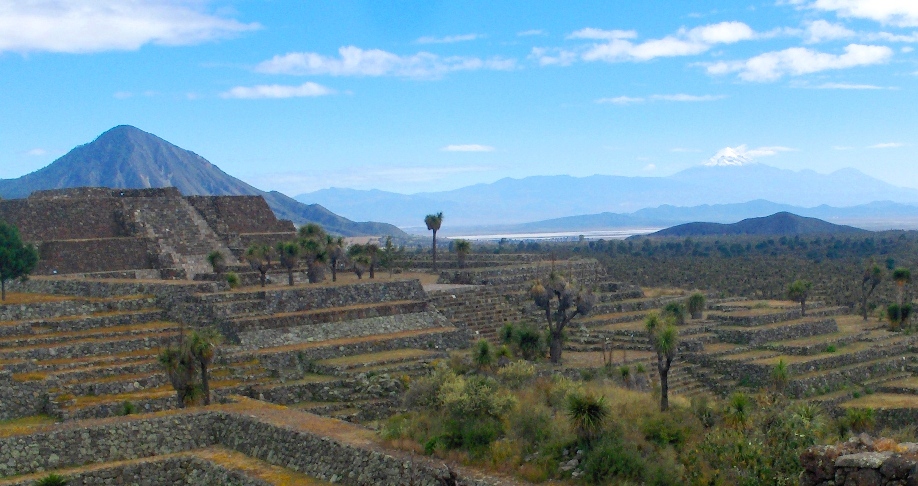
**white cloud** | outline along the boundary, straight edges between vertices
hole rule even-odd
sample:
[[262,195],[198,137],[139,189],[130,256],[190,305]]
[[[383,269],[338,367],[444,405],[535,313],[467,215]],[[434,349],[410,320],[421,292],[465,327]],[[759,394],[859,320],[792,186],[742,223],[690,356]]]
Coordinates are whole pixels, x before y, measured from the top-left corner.
[[662,101],[685,102],[699,102],[720,100],[727,97],[724,95],[700,95],[678,94],[656,94],[645,97],[634,97],[622,96],[610,98],[603,98],[595,100],[596,103],[605,104],[627,105],[631,104],[642,103],[646,101]]
[[813,43],[817,43],[828,40],[834,40],[853,37],[856,33],[840,24],[831,23],[825,20],[817,20],[807,24],[806,29],[807,38],[805,42]]
[[448,145],[442,148],[441,151],[458,152],[490,152],[495,150],[495,148],[491,146],[476,144],[460,144],[456,145]]
[[865,34],[863,36],[864,39],[871,41],[902,42],[900,43],[918,43],[918,31],[908,35],[890,33],[881,31],[881,32]]
[[255,71],[271,74],[348,76],[394,76],[420,78],[436,78],[453,71],[474,70],[509,70],[515,68],[515,60],[501,58],[483,59],[472,57],[442,57],[432,53],[422,52],[408,56],[403,56],[377,49],[366,50],[353,46],[339,48],[340,57],[329,57],[309,52],[295,52],[276,56],[257,65]]
[[545,66],[557,65],[558,66],[566,66],[571,64],[577,60],[579,55],[576,51],[556,48],[550,48],[534,47],[528,57],[537,61],[540,65]]
[[812,9],[835,12],[839,16],[874,20],[880,23],[906,27],[911,26],[918,26],[918,3],[913,0],[818,0],[812,1],[794,0],[793,3]]
[[594,102],[602,104],[607,104],[626,105],[645,102],[645,98],[637,97],[620,96],[618,97],[598,99]]
[[527,30],[519,32],[516,35],[520,37],[533,36],[537,36],[546,35],[546,31],[539,29],[529,29],[531,30]]
[[874,85],[866,84],[835,83],[825,83],[812,87],[816,89],[830,89],[853,90],[877,90],[896,89],[889,87],[883,87]]
[[205,2],[198,0],[140,0],[112,2],[93,0],[40,0],[36,1],[0,1],[0,51],[29,52],[43,51],[69,53],[84,53],[114,50],[136,50],[146,44],[169,45],[190,45],[235,35],[239,33],[260,28],[256,23],[245,24],[235,20],[207,13],[201,7]]
[[846,46],[844,54],[836,55],[799,47],[765,53],[743,61],[724,61],[705,65],[709,74],[716,75],[735,73],[743,80],[761,82],[775,81],[786,75],[796,76],[829,70],[843,69],[885,63],[892,57],[893,52],[889,47],[868,45],[851,44]]
[[909,46],[904,46],[906,47],[903,47],[899,50],[903,53],[909,53],[914,51],[914,48],[913,48]]
[[31,156],[43,156],[48,154],[48,150],[41,148],[35,148],[26,152],[25,154]]
[[868,147],[868,148],[877,149],[893,148],[897,148],[905,146],[905,143],[893,142],[886,143],[879,143]]
[[782,152],[794,151],[795,149],[779,146],[772,146],[750,149],[744,144],[736,147],[726,147],[720,150],[705,163],[706,166],[738,166],[753,163],[757,158],[776,155]]
[[566,39],[584,39],[601,40],[624,39],[631,39],[637,37],[637,32],[633,30],[605,30],[593,28],[584,28],[568,35]]
[[416,40],[416,43],[421,44],[432,44],[453,43],[460,42],[471,41],[484,37],[480,35],[472,33],[472,34],[455,35],[451,36],[439,37],[425,36]]
[[313,82],[308,82],[298,86],[278,85],[258,85],[249,87],[243,86],[237,86],[219,95],[224,98],[247,99],[260,99],[269,98],[278,99],[300,97],[314,97],[335,94],[334,90]]

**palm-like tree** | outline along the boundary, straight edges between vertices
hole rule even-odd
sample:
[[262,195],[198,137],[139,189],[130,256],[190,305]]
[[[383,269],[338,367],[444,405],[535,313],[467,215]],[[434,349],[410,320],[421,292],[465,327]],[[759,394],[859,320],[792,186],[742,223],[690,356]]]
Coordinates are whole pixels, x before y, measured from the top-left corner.
[[433,235],[433,270],[435,274],[437,271],[437,252],[436,235],[440,228],[444,217],[442,211],[435,214],[429,214],[423,219],[426,225],[428,230],[432,231]]
[[322,240],[311,238],[302,238],[298,241],[301,248],[301,254],[307,265],[307,278],[310,283],[317,283],[324,279],[324,272],[325,266],[328,261],[328,252],[324,242],[324,234]]
[[367,256],[369,269],[369,278],[374,280],[375,276],[375,268],[378,263],[379,253],[380,250],[378,245],[374,243],[367,243],[364,247],[364,252]]
[[579,393],[573,393],[568,397],[567,410],[567,414],[579,436],[583,439],[588,442],[601,430],[604,423],[610,413],[609,408],[605,402],[605,397]]
[[454,246],[457,256],[458,264],[460,268],[464,268],[467,255],[471,252],[471,242],[467,240],[463,239],[459,239],[455,241]]
[[245,252],[245,259],[253,269],[260,273],[260,282],[262,287],[266,287],[267,273],[272,267],[274,255],[273,250],[269,245],[255,243],[251,245]]
[[345,242],[343,237],[332,237],[331,235],[327,235],[326,240],[326,248],[328,259],[330,263],[332,274],[332,281],[336,283],[337,268],[339,263],[345,256],[344,250],[345,248]]
[[301,248],[296,242],[278,242],[275,248],[281,265],[287,269],[289,286],[293,286],[294,284],[293,270],[296,266],[300,258]]
[[910,282],[911,278],[909,269],[900,267],[893,270],[892,278],[896,283],[898,291],[898,302],[901,307],[903,305],[904,289]]
[[179,345],[166,348],[158,355],[158,361],[163,368],[173,388],[176,392],[176,403],[178,408],[183,408],[188,404],[194,401],[197,395],[197,388],[194,377],[196,365],[196,361],[190,352],[185,339]]
[[190,353],[194,358],[200,370],[201,376],[201,392],[203,396],[204,405],[210,405],[209,373],[208,369],[212,362],[216,352],[216,348],[222,341],[222,336],[215,328],[206,328],[201,330],[192,332],[188,339],[188,345]]
[[878,264],[874,263],[866,268],[863,275],[861,284],[862,296],[862,303],[861,307],[862,315],[864,321],[868,321],[868,311],[867,306],[869,298],[876,288],[882,281],[883,277],[883,270]]
[[207,255],[207,259],[208,263],[212,266],[214,273],[221,274],[225,269],[225,258],[223,254],[218,250],[214,250]]
[[351,263],[351,267],[358,279],[362,279],[362,276],[370,266],[371,262],[370,258],[366,251],[366,246],[357,244],[355,244],[348,247],[347,252],[348,259]]
[[667,411],[669,407],[668,392],[668,374],[676,355],[679,339],[677,327],[671,322],[662,320],[656,312],[651,312],[645,320],[645,326],[647,330],[651,346],[657,354],[657,366],[660,378],[661,392],[661,400],[660,407],[661,411]]
[[687,299],[686,305],[687,309],[690,314],[692,319],[702,319],[703,311],[705,307],[705,302],[706,300],[704,294],[700,293],[694,293]]

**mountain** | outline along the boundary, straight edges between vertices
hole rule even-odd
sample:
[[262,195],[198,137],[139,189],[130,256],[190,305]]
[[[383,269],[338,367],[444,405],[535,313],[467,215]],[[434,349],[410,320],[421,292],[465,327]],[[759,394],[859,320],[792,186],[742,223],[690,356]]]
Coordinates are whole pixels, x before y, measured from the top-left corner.
[[[852,169],[843,169],[826,175],[809,170],[792,171],[755,163],[740,163],[694,167],[667,177],[631,177],[596,175],[586,177],[558,176],[536,176],[519,179],[505,178],[489,184],[477,184],[450,191],[420,193],[409,195],[388,192],[329,189],[295,196],[299,202],[321,204],[349,218],[383,220],[402,226],[420,226],[424,214],[435,211],[444,211],[444,226],[497,225],[517,224],[580,215],[606,213],[621,214],[664,205],[690,206],[735,204],[767,199],[775,204],[791,207],[812,207],[822,205],[841,207],[862,205],[876,201],[890,201],[898,203],[918,203],[918,190],[894,186]],[[882,211],[872,214],[882,216]]]
[[815,234],[832,234],[836,235],[847,234],[864,233],[868,231],[849,226],[832,224],[818,219],[799,216],[788,212],[779,212],[770,216],[745,219],[739,222],[731,224],[693,222],[675,226],[653,233],[647,236],[662,236],[685,237],[737,235],[792,235]]
[[276,191],[265,192],[227,174],[199,155],[176,146],[156,136],[131,126],[118,126],[107,131],[92,142],[75,148],[46,167],[16,179],[0,180],[0,195],[4,198],[24,198],[35,190],[90,186],[121,188],[145,188],[175,186],[183,195],[259,195],[264,197],[268,204],[279,218],[291,220],[298,224],[313,222],[323,225],[328,231],[346,236],[369,235],[405,236],[402,231],[390,224],[369,222],[358,223],[337,215],[318,204],[306,205]]

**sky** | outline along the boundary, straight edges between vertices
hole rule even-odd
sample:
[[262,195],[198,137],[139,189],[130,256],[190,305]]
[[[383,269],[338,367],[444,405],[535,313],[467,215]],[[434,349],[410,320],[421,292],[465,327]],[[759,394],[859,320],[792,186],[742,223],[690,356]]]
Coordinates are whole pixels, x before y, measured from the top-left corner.
[[827,173],[849,166],[896,185],[918,188],[918,51],[918,2],[913,0],[629,1],[412,1],[0,0],[0,178],[14,178],[38,169],[116,125],[133,125],[204,157],[227,172],[260,188],[294,195],[330,187],[372,188],[404,193],[447,190],[509,177],[564,174],[575,175],[666,176],[697,165],[761,163],[787,169]]

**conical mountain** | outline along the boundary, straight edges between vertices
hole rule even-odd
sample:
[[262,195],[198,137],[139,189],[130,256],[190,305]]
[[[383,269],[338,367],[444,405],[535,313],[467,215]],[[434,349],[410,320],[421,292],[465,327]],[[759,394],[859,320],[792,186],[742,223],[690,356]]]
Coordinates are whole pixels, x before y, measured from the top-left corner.
[[816,218],[804,217],[787,212],[779,212],[769,216],[750,218],[731,224],[696,222],[678,225],[653,233],[648,236],[670,236],[681,237],[735,235],[790,235],[829,234],[840,235],[847,234],[866,233],[866,230],[844,225],[833,224]]
[[131,126],[122,125],[108,130],[92,142],[75,148],[46,167],[16,179],[0,180],[0,196],[7,198],[23,198],[36,190],[57,189],[77,187],[148,188],[175,186],[183,195],[262,195],[278,217],[292,220],[298,224],[313,222],[321,224],[329,231],[347,236],[364,235],[404,235],[402,231],[392,225],[381,223],[357,223],[337,215],[317,204],[306,205],[277,192],[265,192],[229,175],[199,155],[170,143],[154,135]]

